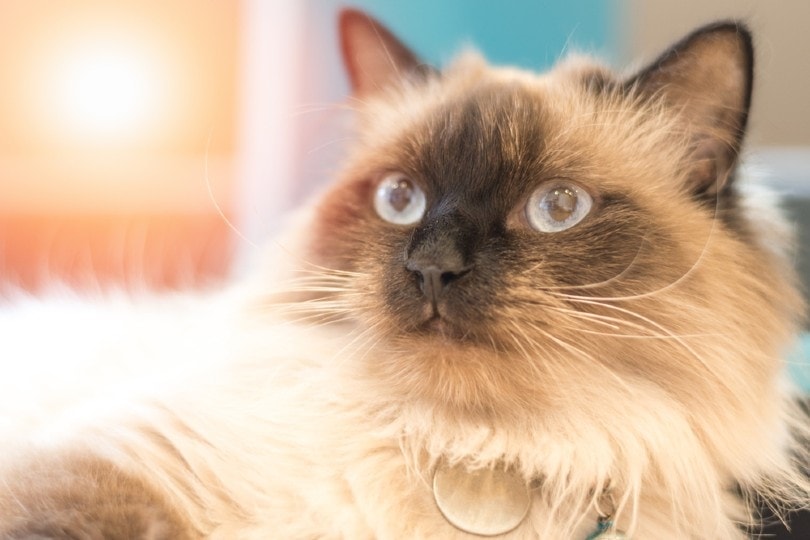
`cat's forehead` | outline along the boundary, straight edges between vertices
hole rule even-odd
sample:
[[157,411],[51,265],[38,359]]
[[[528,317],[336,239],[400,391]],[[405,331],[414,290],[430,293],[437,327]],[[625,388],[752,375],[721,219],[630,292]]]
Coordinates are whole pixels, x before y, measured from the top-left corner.
[[567,175],[620,189],[655,187],[656,181],[677,173],[661,169],[678,163],[683,148],[672,118],[657,110],[651,110],[623,89],[619,78],[601,65],[585,58],[571,58],[545,73],[538,74],[511,68],[493,68],[475,58],[464,58],[424,88],[404,93],[404,100],[393,107],[396,142],[392,147],[402,161],[427,176],[426,181],[440,188],[463,178],[467,189],[496,189],[501,193],[522,191],[550,176]]
[[[560,161],[561,149],[557,143],[567,128],[563,117],[570,104],[562,103],[559,86],[571,87],[561,91],[569,102],[571,92],[586,91],[582,77],[556,71],[549,75],[535,76],[515,70],[497,70],[476,65],[462,66],[443,75],[441,80],[407,93],[387,111],[391,119],[383,124],[389,131],[392,142],[388,149],[408,172],[422,177],[429,187],[441,191],[463,186],[466,191],[488,190],[497,187],[500,191],[519,190],[521,185]],[[374,140],[386,139],[374,133]]]
[[523,173],[525,168],[535,165],[542,152],[547,124],[541,102],[521,85],[481,80],[474,86],[436,104],[415,125],[401,133],[402,161],[414,170],[427,176],[426,180],[438,187],[464,178],[469,188],[487,184],[496,178]]

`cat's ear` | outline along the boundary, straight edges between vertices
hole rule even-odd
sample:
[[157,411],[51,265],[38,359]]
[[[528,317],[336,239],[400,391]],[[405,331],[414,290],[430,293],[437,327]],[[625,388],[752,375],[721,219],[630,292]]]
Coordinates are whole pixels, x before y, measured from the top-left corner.
[[692,161],[689,173],[689,188],[697,195],[719,193],[730,181],[745,132],[751,99],[754,57],[751,34],[746,27],[736,22],[720,22],[699,29],[676,44],[630,80],[629,84],[637,91],[653,99],[661,99],[680,114],[683,129],[687,130],[692,142]]
[[364,12],[346,8],[340,13],[339,22],[340,41],[343,59],[354,95],[359,97],[373,94],[396,82],[424,73],[428,68],[418,59],[417,55],[393,35],[387,28]]

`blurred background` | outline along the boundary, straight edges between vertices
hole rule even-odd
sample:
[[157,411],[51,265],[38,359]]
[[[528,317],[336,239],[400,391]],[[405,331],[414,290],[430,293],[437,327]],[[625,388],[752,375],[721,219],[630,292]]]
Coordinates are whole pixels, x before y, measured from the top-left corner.
[[[109,284],[160,289],[208,286],[245,269],[288,210],[305,200],[333,176],[346,142],[344,103],[348,92],[337,49],[336,15],[343,2],[327,0],[0,0],[0,283],[35,291],[54,278],[80,288]],[[751,170],[768,178],[784,194],[802,240],[797,265],[809,277],[810,215],[810,60],[810,2],[803,0],[680,0],[674,3],[639,0],[411,0],[407,2],[356,0],[350,3],[373,13],[428,61],[442,66],[462,47],[473,44],[493,61],[544,70],[569,50],[595,53],[617,67],[652,59],[666,46],[699,25],[719,18],[743,18],[756,33],[758,74],[747,151]],[[794,369],[810,356],[809,341],[795,358]],[[810,390],[808,371],[796,369],[794,376]]]
[[[0,281],[32,289],[56,278],[77,286],[93,286],[104,281],[161,288],[210,284],[248,264],[257,247],[277,228],[285,211],[301,202],[332,176],[346,141],[345,114],[340,107],[348,92],[337,51],[336,14],[343,3],[335,0],[70,0],[0,0]],[[494,61],[544,70],[570,50],[595,53],[617,66],[652,58],[667,45],[696,26],[716,18],[737,17],[747,20],[758,36],[758,74],[749,150],[755,168],[770,171],[776,185],[793,196],[789,204],[799,222],[810,218],[802,209],[810,188],[810,70],[806,69],[810,40],[802,27],[810,18],[810,4],[802,0],[682,0],[676,3],[635,0],[505,0],[497,3],[480,0],[409,1],[358,0],[353,4],[372,12],[430,62],[442,66],[461,48],[473,44]]]

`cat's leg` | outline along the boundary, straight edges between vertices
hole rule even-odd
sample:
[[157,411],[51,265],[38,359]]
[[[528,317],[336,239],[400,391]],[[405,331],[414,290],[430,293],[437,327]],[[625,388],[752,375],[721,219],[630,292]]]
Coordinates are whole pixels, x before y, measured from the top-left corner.
[[79,540],[185,540],[199,537],[183,516],[169,504],[168,500],[145,480],[128,473],[106,460],[92,455],[69,453],[60,455],[36,454],[14,462],[0,471],[0,539],[16,540],[69,538]]

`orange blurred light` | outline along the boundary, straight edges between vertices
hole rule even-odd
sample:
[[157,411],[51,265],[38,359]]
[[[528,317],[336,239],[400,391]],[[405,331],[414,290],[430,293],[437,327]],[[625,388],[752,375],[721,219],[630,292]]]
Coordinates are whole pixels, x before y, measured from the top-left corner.
[[196,0],[79,0],[58,3],[51,0],[0,1],[0,290],[8,279],[30,288],[54,278],[72,283],[134,276],[144,270],[143,282],[160,286],[188,283],[188,278],[221,275],[227,267],[230,235],[219,212],[231,213],[235,172],[239,2],[200,2]]
[[211,152],[230,155],[234,151],[237,90],[238,3],[183,0],[74,0],[70,2],[35,0],[0,2],[0,148],[0,157],[39,155],[51,160],[56,153],[79,159],[78,151],[95,160],[99,152],[126,153],[136,160],[149,155],[196,155]]
[[38,74],[35,82],[39,87],[40,118],[53,140],[94,147],[100,145],[130,143],[152,139],[177,119],[167,113],[172,102],[178,99],[169,90],[178,86],[177,78],[182,76],[182,70],[169,70],[168,61],[174,52],[171,44],[156,40],[141,29],[124,26],[116,33],[106,29],[86,25],[54,36],[48,42],[40,44],[40,51],[31,66]]
[[54,97],[55,117],[64,119],[67,128],[77,136],[98,136],[103,137],[132,134],[148,125],[157,115],[161,96],[159,90],[158,63],[135,44],[112,43],[87,43],[69,50],[52,74],[53,81],[49,88],[59,89]]

